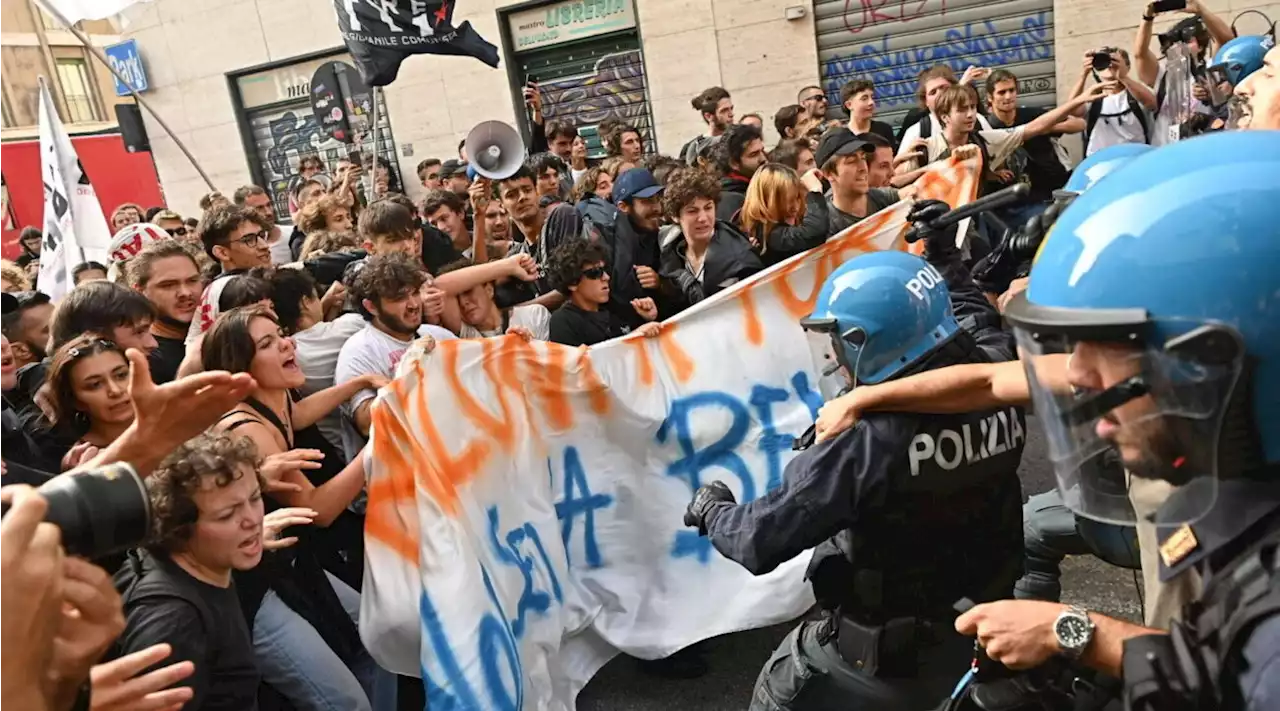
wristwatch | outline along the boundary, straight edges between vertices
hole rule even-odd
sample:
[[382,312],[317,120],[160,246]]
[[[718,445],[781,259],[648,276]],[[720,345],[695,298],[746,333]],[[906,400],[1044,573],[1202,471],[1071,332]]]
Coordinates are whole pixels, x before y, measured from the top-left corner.
[[1073,605],[1062,611],[1056,619],[1053,629],[1062,654],[1072,659],[1079,658],[1092,640],[1096,626],[1090,619],[1087,612],[1084,608]]

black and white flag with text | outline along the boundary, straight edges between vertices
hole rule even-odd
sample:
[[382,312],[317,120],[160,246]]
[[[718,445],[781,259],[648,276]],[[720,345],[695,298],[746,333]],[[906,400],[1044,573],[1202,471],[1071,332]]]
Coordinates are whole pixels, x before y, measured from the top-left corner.
[[497,48],[479,35],[467,20],[455,27],[452,18],[456,0],[333,0],[341,34],[364,80],[371,86],[385,86],[395,80],[402,61],[411,54],[442,54],[474,57],[496,69],[499,57]]
[[37,282],[40,290],[57,302],[72,289],[71,274],[75,266],[86,261],[108,262],[111,234],[94,189],[83,169],[69,137],[57,113],[45,80],[42,76],[39,80],[39,140],[41,160],[41,175],[45,200],[43,222],[44,239]]

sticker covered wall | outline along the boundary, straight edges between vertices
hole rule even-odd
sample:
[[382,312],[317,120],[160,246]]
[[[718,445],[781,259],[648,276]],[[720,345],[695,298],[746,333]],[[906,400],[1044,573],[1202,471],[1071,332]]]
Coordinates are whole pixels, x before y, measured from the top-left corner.
[[[657,338],[626,337],[585,349],[509,337],[414,345],[374,407],[366,527],[366,570],[360,622],[362,638],[379,663],[393,672],[423,676],[431,709],[572,709],[576,695],[598,669],[619,651],[641,658],[663,657],[704,638],[791,620],[814,604],[804,577],[805,554],[758,578],[716,553],[707,540],[681,522],[694,489],[714,479],[725,481],[741,502],[757,499],[784,479],[793,439],[811,426],[822,400],[799,319],[810,314],[820,286],[838,265],[864,251],[903,248],[909,204],[902,201],[823,244],[744,281],[666,322]],[[921,195],[961,205],[976,193],[977,160],[940,163],[921,179]]]

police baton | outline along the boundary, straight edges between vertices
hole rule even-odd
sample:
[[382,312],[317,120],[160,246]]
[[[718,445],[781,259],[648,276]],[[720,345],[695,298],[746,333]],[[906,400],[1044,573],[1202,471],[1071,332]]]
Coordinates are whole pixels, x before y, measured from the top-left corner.
[[1024,183],[1018,183],[953,209],[932,220],[917,225],[910,230],[905,238],[908,243],[913,243],[926,236],[956,224],[964,219],[1020,202],[1026,198],[1029,192],[1029,186]]

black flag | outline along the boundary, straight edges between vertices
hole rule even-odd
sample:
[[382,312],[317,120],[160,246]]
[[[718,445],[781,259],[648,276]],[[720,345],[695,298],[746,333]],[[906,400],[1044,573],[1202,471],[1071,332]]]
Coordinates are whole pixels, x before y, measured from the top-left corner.
[[454,0],[398,0],[391,2],[372,0],[334,0],[340,31],[364,80],[371,86],[386,86],[396,79],[401,62],[409,55],[422,53],[472,56],[495,68],[498,64],[498,49],[482,38],[466,21],[455,27],[452,21]]

